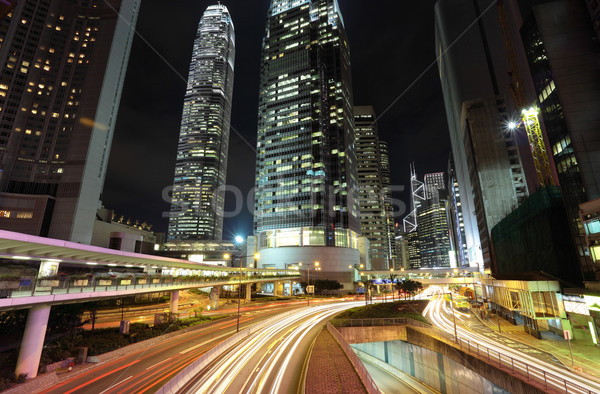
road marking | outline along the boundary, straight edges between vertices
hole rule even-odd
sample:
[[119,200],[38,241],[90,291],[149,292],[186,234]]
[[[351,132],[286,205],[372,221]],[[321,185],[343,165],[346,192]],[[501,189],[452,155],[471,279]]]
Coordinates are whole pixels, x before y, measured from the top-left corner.
[[127,364],[115,369],[95,378],[88,381],[76,387],[75,388],[65,392],[64,394],[69,394],[74,392],[86,386],[107,376],[122,369],[127,368],[132,365],[136,363],[141,361],[141,359],[137,359],[137,360]]
[[184,354],[196,349],[207,344],[225,336],[230,335],[230,333],[228,332],[226,333],[221,335],[213,338],[209,340],[196,345],[189,348],[180,352],[179,354]]
[[172,358],[168,358],[155,364],[151,366],[146,368],[146,370],[148,370],[167,361],[171,359]]
[[102,394],[119,385],[124,382],[133,377],[133,375],[113,385],[98,394]]

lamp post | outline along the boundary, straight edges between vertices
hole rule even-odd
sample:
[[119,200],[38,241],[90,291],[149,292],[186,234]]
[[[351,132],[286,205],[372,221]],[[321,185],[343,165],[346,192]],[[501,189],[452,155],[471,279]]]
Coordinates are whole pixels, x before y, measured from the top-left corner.
[[[307,286],[306,290],[307,296],[307,306],[311,305],[310,304],[310,294],[308,290],[308,286],[310,286],[310,268],[312,264],[308,263],[310,264],[307,264]],[[320,262],[316,261],[314,264],[315,270],[320,270]],[[298,265],[301,266],[303,265],[302,262],[299,262]]]
[[[242,258],[253,257],[256,262],[260,257],[260,253],[256,253],[252,255],[240,256],[235,256],[239,258],[239,269],[238,288],[237,319],[236,328],[236,332],[239,332],[239,330],[241,299],[242,265]],[[225,253],[224,258],[227,259],[231,258],[234,263],[235,257]],[[254,264],[251,264],[250,267],[254,267]]]

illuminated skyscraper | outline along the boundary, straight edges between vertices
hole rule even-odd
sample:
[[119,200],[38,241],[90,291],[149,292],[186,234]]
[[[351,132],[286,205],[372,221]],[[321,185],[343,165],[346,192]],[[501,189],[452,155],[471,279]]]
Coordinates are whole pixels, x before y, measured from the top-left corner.
[[319,260],[321,264],[320,275],[335,279],[335,272],[348,271],[348,264],[358,260],[357,239],[360,230],[356,162],[349,47],[340,10],[336,0],[272,0],[268,13],[262,51],[261,78],[259,95],[255,211],[255,230],[261,255],[260,263],[264,266],[279,266]]
[[226,173],[234,74],[235,39],[233,23],[227,8],[221,4],[208,7],[201,18],[194,43],[184,104],[175,171],[168,234],[168,240],[221,240],[222,236],[224,201],[224,192]]
[[420,268],[445,268],[450,267],[450,259],[449,255],[450,247],[449,228],[447,219],[446,202],[448,194],[444,180],[445,177],[443,172],[435,173],[425,174],[424,179],[424,183],[426,199],[417,210],[418,229],[420,260]]
[[[385,270],[390,269],[390,245],[388,233],[384,189],[384,178],[382,162],[382,155],[376,122],[376,116],[373,106],[355,106],[354,110],[356,134],[357,156],[357,164],[362,235],[369,239],[369,251],[372,269]],[[389,179],[389,165],[387,173]]]
[[2,71],[0,85],[0,228],[84,243],[90,242],[106,170],[119,103],[139,8],[140,0],[105,1],[99,0],[22,0],[0,23],[0,67]]
[[388,251],[390,258],[390,268],[396,268],[397,260],[397,254],[395,230],[394,212],[392,196],[392,190],[391,177],[388,142],[381,140],[379,142],[381,169],[382,192],[384,197],[384,203],[386,220],[387,242]]

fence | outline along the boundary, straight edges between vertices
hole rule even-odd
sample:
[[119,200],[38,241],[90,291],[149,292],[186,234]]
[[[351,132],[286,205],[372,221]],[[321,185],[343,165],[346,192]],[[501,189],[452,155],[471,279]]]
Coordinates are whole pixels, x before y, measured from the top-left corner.
[[377,318],[373,319],[335,319],[331,321],[332,326],[341,327],[360,327],[406,325],[426,328],[431,329],[439,336],[449,341],[456,343],[459,348],[464,351],[484,360],[500,369],[511,373],[520,377],[527,381],[548,391],[554,391],[570,393],[576,393],[591,394],[596,392],[582,386],[541,368],[524,362],[468,339],[461,337],[456,338],[452,335],[436,327],[408,318]]

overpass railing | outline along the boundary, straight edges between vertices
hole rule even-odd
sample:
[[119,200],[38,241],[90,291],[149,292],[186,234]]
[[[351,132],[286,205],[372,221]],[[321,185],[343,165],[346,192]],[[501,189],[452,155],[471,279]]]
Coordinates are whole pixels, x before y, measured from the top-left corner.
[[384,326],[393,326],[410,325],[420,327],[431,328],[432,326],[430,324],[421,322],[410,318],[368,318],[364,319],[332,319],[331,324],[335,327],[361,327]]
[[0,298],[8,298],[64,294],[73,294],[80,293],[137,290],[154,290],[158,291],[162,288],[209,287],[217,285],[235,285],[241,283],[288,280],[296,278],[298,276],[286,275],[250,275],[240,277],[236,275],[220,276],[179,276],[175,277],[167,276],[140,276],[132,275],[128,276],[110,277],[82,275],[60,276],[40,278],[24,278],[7,280],[0,278]]

